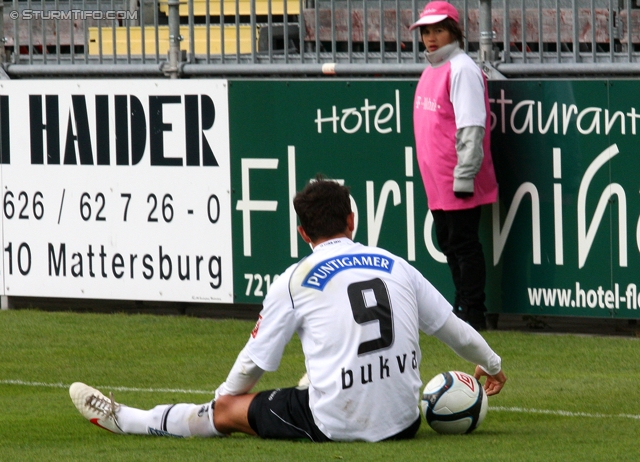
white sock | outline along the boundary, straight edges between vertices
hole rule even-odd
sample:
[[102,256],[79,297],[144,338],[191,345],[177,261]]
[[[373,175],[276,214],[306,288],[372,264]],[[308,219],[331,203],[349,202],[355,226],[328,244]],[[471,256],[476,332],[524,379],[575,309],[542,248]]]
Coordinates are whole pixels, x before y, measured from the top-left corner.
[[116,412],[119,427],[120,427],[125,434],[148,434],[147,420],[150,418],[152,411],[142,410],[126,406],[121,404]]
[[171,436],[186,437],[195,436],[204,437],[225,436],[216,430],[213,424],[213,414],[212,403],[207,403],[200,405],[182,403],[174,405],[159,405],[147,411],[121,405],[117,412],[118,423],[123,432],[129,434],[149,434],[159,436]]

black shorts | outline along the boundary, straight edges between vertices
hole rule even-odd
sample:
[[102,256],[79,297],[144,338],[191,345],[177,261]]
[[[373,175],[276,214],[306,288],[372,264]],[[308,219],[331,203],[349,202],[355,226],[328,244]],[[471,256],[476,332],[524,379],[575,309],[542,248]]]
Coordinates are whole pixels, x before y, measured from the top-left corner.
[[268,439],[303,439],[315,442],[327,442],[331,440],[325,436],[315,424],[309,405],[309,396],[308,389],[288,388],[264,391],[257,394],[250,404],[248,412],[248,420],[251,427],[260,437]]
[[[317,442],[327,442],[331,441],[315,424],[309,405],[309,396],[308,389],[290,388],[284,388],[261,392],[257,394],[250,404],[248,412],[248,420],[251,427],[261,438],[270,439],[302,439]],[[410,439],[414,437],[418,430],[421,422],[420,416],[412,425],[395,435],[391,436],[388,440]]]

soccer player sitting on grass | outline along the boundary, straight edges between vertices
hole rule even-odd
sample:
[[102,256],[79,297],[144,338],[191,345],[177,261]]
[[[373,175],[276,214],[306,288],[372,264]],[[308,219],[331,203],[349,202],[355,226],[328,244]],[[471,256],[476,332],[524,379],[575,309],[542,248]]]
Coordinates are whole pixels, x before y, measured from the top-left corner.
[[[483,387],[489,396],[499,393],[507,380],[501,369],[501,359],[475,330],[452,313],[452,307],[426,279],[403,259],[380,248],[361,245],[352,241],[354,221],[348,188],[319,176],[294,197],[294,206],[300,221],[299,234],[313,249],[312,254],[290,267],[271,285],[257,323],[226,379],[215,392],[215,400],[204,404],[168,404],[142,410],[119,404],[92,387],[77,382],[70,386],[70,395],[79,412],[94,424],[116,433],[212,437],[241,432],[266,438],[307,439],[314,442],[399,439],[414,438],[420,424],[419,399],[421,389],[419,331],[440,339],[463,358],[475,364],[475,378],[487,377]],[[309,386],[250,393],[264,372],[277,370],[285,347],[295,332],[303,347]]]

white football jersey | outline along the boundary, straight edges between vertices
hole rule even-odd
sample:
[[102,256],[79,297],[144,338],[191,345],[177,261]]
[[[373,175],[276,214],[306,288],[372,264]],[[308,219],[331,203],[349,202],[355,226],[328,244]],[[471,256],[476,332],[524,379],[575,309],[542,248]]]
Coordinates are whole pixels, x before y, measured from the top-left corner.
[[364,246],[344,237],[325,242],[315,247],[312,254],[289,268],[274,282],[265,298],[259,321],[246,347],[249,357],[262,369],[272,371],[278,368],[285,346],[295,332],[300,336],[309,379],[310,406],[317,426],[332,440],[355,440],[378,441],[396,434],[408,427],[419,417],[418,403],[422,384],[419,371],[421,356],[419,345],[419,329],[430,335],[442,327],[452,311],[451,306],[421,274],[404,260],[380,248]]

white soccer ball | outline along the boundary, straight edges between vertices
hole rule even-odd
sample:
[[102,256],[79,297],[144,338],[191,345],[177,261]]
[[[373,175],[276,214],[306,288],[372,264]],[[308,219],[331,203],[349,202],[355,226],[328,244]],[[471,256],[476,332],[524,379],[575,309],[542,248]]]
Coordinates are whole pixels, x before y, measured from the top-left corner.
[[487,396],[479,381],[470,375],[459,371],[450,371],[438,374],[428,382],[424,389],[421,404],[422,412],[429,425],[438,433],[449,434],[457,434],[470,433],[478,427],[486,416],[488,405]]

